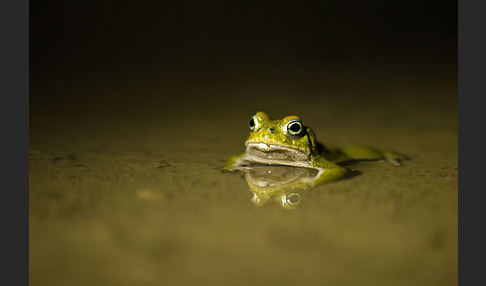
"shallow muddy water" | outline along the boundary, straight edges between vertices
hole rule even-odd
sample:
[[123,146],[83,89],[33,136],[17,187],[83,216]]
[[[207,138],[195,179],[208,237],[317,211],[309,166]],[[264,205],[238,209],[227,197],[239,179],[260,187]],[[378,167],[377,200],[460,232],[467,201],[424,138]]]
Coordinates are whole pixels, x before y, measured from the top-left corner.
[[[60,83],[54,75],[31,85],[31,99],[29,175],[30,189],[30,281],[32,285],[298,285],[457,285],[458,232],[457,83],[453,72],[426,77],[378,70],[349,73],[335,70],[332,77],[317,72],[267,75],[191,76],[160,80],[156,77],[124,78],[68,78]],[[226,159],[243,150],[250,117],[261,109],[277,119],[290,114],[299,115],[315,132],[319,141],[336,146],[358,143],[395,150],[410,157],[401,167],[382,162],[366,161],[348,165],[357,175],[301,192],[298,206],[289,210],[272,201],[257,206],[252,200],[252,193],[242,173],[222,171]]]

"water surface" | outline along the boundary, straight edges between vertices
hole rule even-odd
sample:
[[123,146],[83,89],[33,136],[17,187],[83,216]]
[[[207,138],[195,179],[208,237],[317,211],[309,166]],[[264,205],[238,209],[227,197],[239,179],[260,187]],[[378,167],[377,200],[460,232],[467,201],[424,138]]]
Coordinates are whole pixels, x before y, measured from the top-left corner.
[[[129,79],[115,74],[110,77],[69,76],[60,81],[58,76],[46,76],[31,87],[30,174],[30,280],[33,285],[291,285],[299,284],[332,285],[457,285],[457,191],[458,173],[457,150],[457,87],[453,73],[436,74],[432,77],[379,69],[350,72],[343,70],[260,74],[201,75],[169,76],[146,75]],[[242,151],[250,117],[260,109],[277,118],[296,113],[312,128],[321,142],[338,146],[359,143],[396,150],[411,157],[399,167],[383,162],[358,162],[347,167],[359,171],[358,176],[318,186],[301,194],[299,206],[289,211],[273,201],[258,207],[252,201],[252,193],[242,173],[223,172],[221,168],[228,157]]]

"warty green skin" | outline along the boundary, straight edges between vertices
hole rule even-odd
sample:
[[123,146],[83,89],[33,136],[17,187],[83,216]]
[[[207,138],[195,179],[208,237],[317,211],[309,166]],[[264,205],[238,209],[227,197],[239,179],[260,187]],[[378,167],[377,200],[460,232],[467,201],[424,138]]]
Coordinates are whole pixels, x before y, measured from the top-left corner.
[[[405,158],[403,156],[390,151],[362,146],[351,146],[344,148],[329,148],[318,142],[314,133],[310,127],[306,126],[298,116],[292,115],[286,117],[280,120],[272,120],[265,112],[257,112],[251,119],[253,125],[250,126],[250,132],[245,144],[246,148],[245,152],[230,157],[226,165],[225,169],[232,170],[237,170],[252,164],[285,165],[289,166],[313,168],[319,170],[320,174],[313,185],[323,182],[336,180],[344,176],[348,171],[337,164],[347,161],[354,160],[385,160],[396,165],[401,165],[400,160]],[[297,135],[293,135],[288,126],[296,122],[300,123],[301,129]]]

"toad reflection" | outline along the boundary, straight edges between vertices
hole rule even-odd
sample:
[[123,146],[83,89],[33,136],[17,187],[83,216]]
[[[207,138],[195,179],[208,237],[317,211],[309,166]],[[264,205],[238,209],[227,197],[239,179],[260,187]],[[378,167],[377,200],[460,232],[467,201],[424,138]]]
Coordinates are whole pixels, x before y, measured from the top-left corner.
[[320,169],[310,168],[257,164],[253,164],[245,166],[234,168],[245,173],[245,178],[253,194],[252,200],[255,205],[260,206],[264,205],[270,201],[274,202],[286,209],[293,209],[297,207],[301,200],[301,196],[307,190],[322,182],[319,179],[320,175]]

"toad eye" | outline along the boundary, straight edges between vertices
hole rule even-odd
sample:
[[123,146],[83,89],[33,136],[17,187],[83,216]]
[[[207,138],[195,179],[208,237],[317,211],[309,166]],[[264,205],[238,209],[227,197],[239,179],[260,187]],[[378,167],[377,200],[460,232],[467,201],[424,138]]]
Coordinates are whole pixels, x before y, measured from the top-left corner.
[[302,134],[303,134],[304,129],[301,122],[297,120],[291,120],[287,125],[287,133],[293,136],[298,136]]
[[255,117],[257,116],[253,116],[250,120],[249,123],[249,127],[251,131],[254,131],[256,127],[256,119]]

